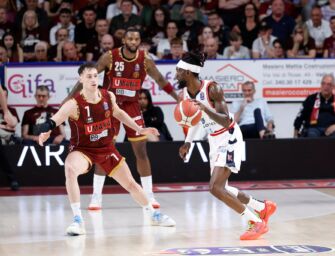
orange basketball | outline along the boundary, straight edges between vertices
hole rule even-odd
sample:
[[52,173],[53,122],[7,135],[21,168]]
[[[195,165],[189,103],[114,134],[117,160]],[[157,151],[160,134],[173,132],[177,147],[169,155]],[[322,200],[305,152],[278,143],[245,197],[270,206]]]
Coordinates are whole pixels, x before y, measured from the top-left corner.
[[176,121],[180,126],[187,127],[195,126],[200,120],[202,116],[202,113],[198,106],[192,101],[188,99],[182,101],[176,105],[174,112],[174,116]]

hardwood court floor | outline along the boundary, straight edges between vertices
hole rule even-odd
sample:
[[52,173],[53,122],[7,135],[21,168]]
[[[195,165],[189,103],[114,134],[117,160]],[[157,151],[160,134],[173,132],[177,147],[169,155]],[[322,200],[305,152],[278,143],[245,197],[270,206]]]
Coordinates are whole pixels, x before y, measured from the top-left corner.
[[[75,256],[90,255],[102,256],[107,255],[127,256],[148,255],[162,255],[167,249],[176,248],[238,247],[251,246],[296,245],[322,246],[335,249],[335,189],[276,189],[272,190],[261,190],[245,191],[260,199],[266,198],[274,201],[279,205],[276,213],[271,219],[269,225],[270,231],[257,241],[240,241],[239,237],[246,228],[245,222],[234,212],[218,201],[207,192],[183,192],[157,193],[156,196],[162,206],[162,211],[175,219],[177,223],[176,228],[151,227],[143,216],[142,210],[133,202],[128,194],[109,194],[104,196],[102,211],[92,212],[84,210],[83,214],[86,224],[87,236],[69,237],[65,235],[65,230],[72,220],[72,215],[66,195],[22,196],[11,197],[7,196],[0,197],[0,256],[35,255],[53,256],[58,255],[71,255]],[[294,253],[290,255],[335,255],[335,251],[320,253]],[[82,207],[87,207],[89,200],[89,195],[82,195]],[[272,255],[284,255],[273,253]]]

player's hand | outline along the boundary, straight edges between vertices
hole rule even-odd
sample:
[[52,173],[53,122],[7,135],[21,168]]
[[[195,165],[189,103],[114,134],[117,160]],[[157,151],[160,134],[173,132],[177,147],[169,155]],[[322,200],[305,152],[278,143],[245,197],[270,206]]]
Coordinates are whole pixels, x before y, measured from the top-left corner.
[[45,133],[41,133],[38,137],[38,142],[40,146],[43,146],[43,143],[50,137],[51,131],[49,131]]
[[207,107],[203,104],[200,102],[196,100],[192,100],[193,103],[194,101],[194,104],[198,106],[201,111],[205,111],[205,110]]
[[179,149],[179,156],[184,160],[185,160],[186,156],[189,151],[191,144],[187,142],[183,144]]
[[145,128],[141,128],[141,131],[140,129],[139,134],[144,135],[148,135],[150,134],[158,136],[160,135],[157,129],[152,127],[149,127]]

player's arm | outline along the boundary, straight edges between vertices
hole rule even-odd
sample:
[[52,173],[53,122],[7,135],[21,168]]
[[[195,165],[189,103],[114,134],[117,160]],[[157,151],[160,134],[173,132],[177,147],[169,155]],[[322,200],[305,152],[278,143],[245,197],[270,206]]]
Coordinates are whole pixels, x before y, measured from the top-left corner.
[[113,116],[119,120],[121,122],[135,131],[139,134],[143,135],[152,134],[158,136],[159,136],[159,133],[157,129],[155,128],[150,127],[148,128],[143,128],[138,125],[137,124],[126,112],[119,108],[119,107],[116,103],[115,96],[112,92],[108,92],[110,93],[113,110]]
[[[96,66],[98,73],[99,73],[105,70],[105,68],[109,67],[109,66],[112,61],[112,57],[110,52],[106,52],[100,57],[96,64]],[[74,97],[74,95],[78,93],[83,88],[82,84],[78,81],[72,89],[68,95],[63,101],[62,104],[63,104],[70,99]]]
[[44,123],[39,126],[39,133],[40,131],[39,138],[39,145],[43,146],[43,144],[49,137],[53,129],[65,122],[69,117],[75,117],[77,114],[77,105],[75,101],[74,100],[70,100],[66,102],[65,102],[57,112],[49,119]]
[[178,101],[178,97],[172,86],[163,76],[159,71],[156,66],[153,60],[148,57],[146,57],[145,60],[145,64],[148,75],[155,80],[155,81],[159,86],[162,89],[177,101]]
[[231,118],[230,120],[228,108],[224,98],[224,93],[221,87],[214,82],[209,86],[209,99],[213,102],[215,107],[215,111],[212,109],[207,107],[199,102],[196,103],[200,108],[203,111],[213,120],[224,127],[228,128],[231,123]]

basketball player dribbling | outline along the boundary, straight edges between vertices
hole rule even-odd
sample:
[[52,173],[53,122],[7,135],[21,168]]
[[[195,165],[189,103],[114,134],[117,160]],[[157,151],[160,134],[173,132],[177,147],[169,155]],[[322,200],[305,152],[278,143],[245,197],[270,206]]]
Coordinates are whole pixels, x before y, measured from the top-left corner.
[[80,175],[88,172],[93,164],[97,164],[109,176],[113,178],[124,188],[128,191],[136,202],[144,208],[145,212],[150,214],[152,225],[167,226],[175,226],[174,220],[154,209],[145,194],[142,188],[135,181],[132,176],[128,166],[123,158],[116,149],[113,142],[114,129],[112,119],[116,118],[141,135],[151,134],[158,135],[158,131],[154,128],[143,128],[137,125],[135,121],[125,112],[118,107],[113,93],[106,90],[102,90],[98,89],[98,73],[94,64],[87,63],[80,66],[78,72],[80,76],[80,81],[83,85],[83,89],[71,99],[64,103],[57,113],[40,126],[39,143],[42,147],[44,142],[48,139],[52,130],[57,126],[61,124],[67,119],[69,119],[71,134],[69,153],[65,161],[65,165],[66,187],[74,218],[73,223],[68,227],[66,231],[68,235],[80,235],[85,234],[85,229],[80,207],[80,192],[77,178]]
[[[158,70],[153,60],[149,58],[145,51],[138,49],[141,42],[140,32],[135,29],[128,29],[125,34],[123,40],[123,46],[107,52],[101,56],[96,65],[98,72],[105,71],[104,83],[103,88],[113,92],[116,97],[116,102],[122,110],[124,110],[139,126],[144,127],[144,122],[138,101],[138,95],[147,74],[154,79],[160,88],[177,100],[178,97],[170,83],[166,80]],[[152,174],[151,167],[146,148],[146,136],[140,134],[124,125],[127,136],[131,144],[136,160],[137,170],[140,174],[142,186],[154,208],[158,208],[161,206],[154,197],[152,185]],[[102,197],[102,191],[105,179],[105,173],[96,165],[93,186],[93,193],[91,201],[89,205],[89,210],[97,210],[101,209]],[[120,122],[116,119],[114,124],[115,130],[115,139],[120,131]],[[68,98],[75,94],[83,87],[78,83],[71,92]]]
[[[198,130],[203,128],[206,130],[210,147],[210,165],[211,169],[210,188],[210,193],[242,216],[246,217],[248,221],[249,227],[247,231],[239,237],[242,240],[255,240],[268,231],[268,219],[276,211],[276,204],[270,201],[259,201],[233,187],[228,185],[228,179],[231,173],[238,173],[240,168],[242,155],[243,138],[240,129],[229,112],[226,104],[224,100],[224,93],[221,87],[213,81],[205,80],[199,80],[199,73],[205,62],[205,56],[201,53],[187,53],[178,63],[176,67],[176,77],[182,90],[182,95],[183,99],[193,99],[202,111],[202,117],[200,122],[195,126],[190,127],[184,144],[180,147],[179,152],[181,158],[185,159],[194,137]],[[250,210],[248,207],[252,208],[254,211]]]

